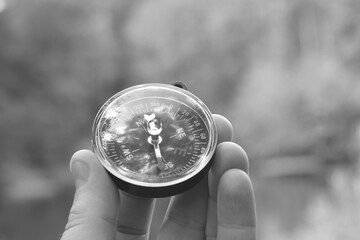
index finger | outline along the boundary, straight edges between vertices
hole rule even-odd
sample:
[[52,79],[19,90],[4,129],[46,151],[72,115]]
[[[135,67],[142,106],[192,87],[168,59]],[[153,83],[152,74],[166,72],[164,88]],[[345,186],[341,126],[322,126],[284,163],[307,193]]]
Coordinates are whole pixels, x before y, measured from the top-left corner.
[[233,135],[233,130],[232,125],[228,119],[221,115],[217,114],[214,114],[212,115],[215,122],[218,134],[217,144],[218,142],[218,144],[222,142],[228,141],[232,141]]
[[217,239],[225,240],[230,239],[252,240],[256,239],[256,217],[254,195],[252,185],[249,176],[243,171],[239,169],[232,169],[224,173],[219,182],[218,195],[218,228]]

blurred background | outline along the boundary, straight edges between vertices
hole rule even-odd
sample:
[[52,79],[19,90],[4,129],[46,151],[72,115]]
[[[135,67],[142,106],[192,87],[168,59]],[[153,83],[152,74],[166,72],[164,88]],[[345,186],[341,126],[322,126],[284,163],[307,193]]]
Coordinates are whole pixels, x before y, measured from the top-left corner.
[[[135,84],[154,82],[168,83],[182,81],[209,106],[212,112],[224,115],[234,124],[234,140],[247,151],[250,161],[250,175],[254,184],[258,218],[258,236],[260,240],[359,239],[360,231],[360,27],[360,0],[308,0],[300,1],[272,0],[198,0],[101,0],[0,0],[0,240],[43,239],[59,239],[63,231],[74,192],[72,178],[67,166],[71,155],[78,149],[91,148],[90,139],[92,122],[98,109],[112,94]],[[156,233],[168,199],[159,199],[151,236]]]

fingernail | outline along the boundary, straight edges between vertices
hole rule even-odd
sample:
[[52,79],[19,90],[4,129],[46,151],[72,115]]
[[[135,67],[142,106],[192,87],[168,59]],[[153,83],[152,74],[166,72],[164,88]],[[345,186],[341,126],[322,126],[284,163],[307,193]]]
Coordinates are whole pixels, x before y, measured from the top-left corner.
[[73,160],[75,161],[72,161],[70,166],[70,170],[74,177],[76,189],[82,186],[88,181],[89,175],[89,168],[88,164],[82,161],[78,160]]

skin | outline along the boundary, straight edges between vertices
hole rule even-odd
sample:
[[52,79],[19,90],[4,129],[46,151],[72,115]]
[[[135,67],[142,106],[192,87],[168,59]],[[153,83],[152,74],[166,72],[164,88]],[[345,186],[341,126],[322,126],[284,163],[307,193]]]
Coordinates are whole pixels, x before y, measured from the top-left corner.
[[[232,141],[232,127],[230,121],[219,115],[213,115],[218,131],[218,142],[213,165],[210,170],[207,177],[194,187],[183,193],[172,197],[160,231],[158,235],[158,240],[176,240],[185,239],[189,240],[212,239],[226,240],[230,239],[245,240],[256,240],[256,218],[254,196],[251,181],[248,175],[248,159],[244,150]],[[156,199],[136,197],[118,190],[92,152],[88,150],[80,150],[74,154],[70,162],[70,169],[74,177],[76,189],[74,200],[66,227],[61,240],[143,240],[148,239],[151,220]]]

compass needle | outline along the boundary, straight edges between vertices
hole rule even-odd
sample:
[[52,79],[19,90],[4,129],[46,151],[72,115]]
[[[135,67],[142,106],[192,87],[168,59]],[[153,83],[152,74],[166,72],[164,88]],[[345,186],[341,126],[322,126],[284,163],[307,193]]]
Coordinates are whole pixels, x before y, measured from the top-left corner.
[[157,159],[158,167],[161,170],[165,170],[163,158],[161,153],[160,146],[159,146],[162,140],[161,136],[159,136],[163,129],[163,125],[161,121],[157,119],[155,114],[153,113],[150,115],[145,114],[144,117],[147,123],[147,130],[150,135],[148,139],[148,142],[153,145],[156,158]]
[[164,164],[165,160],[163,158],[161,153],[160,146],[159,146],[162,140],[162,139],[159,135],[158,138],[156,140],[152,139],[152,137],[151,135],[148,139],[148,142],[153,145],[155,154],[157,160],[158,166],[160,170],[164,170]]
[[92,135],[92,140],[94,151],[97,157],[119,188],[132,194],[144,197],[166,197],[180,193],[192,187],[204,177],[210,167],[216,146],[217,134],[214,121],[210,112],[203,102],[190,92],[181,88],[165,84],[158,84],[154,83],[134,86],[126,89],[112,96],[101,108],[95,118]]
[[159,145],[159,143],[155,143],[157,144],[153,144],[155,152],[156,157],[158,164],[158,166],[160,170],[164,170],[164,160],[163,160]]

